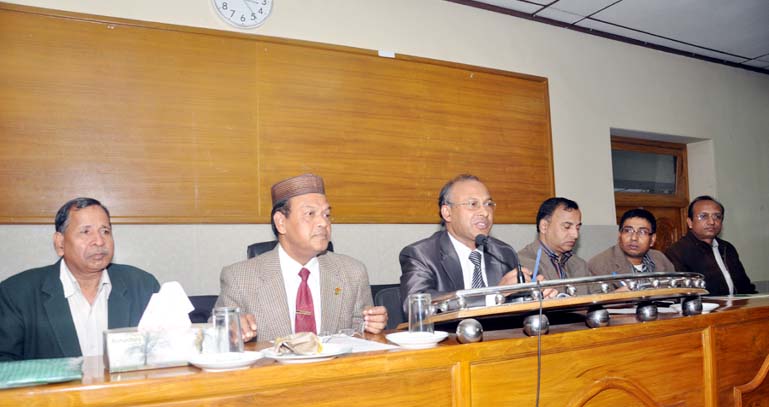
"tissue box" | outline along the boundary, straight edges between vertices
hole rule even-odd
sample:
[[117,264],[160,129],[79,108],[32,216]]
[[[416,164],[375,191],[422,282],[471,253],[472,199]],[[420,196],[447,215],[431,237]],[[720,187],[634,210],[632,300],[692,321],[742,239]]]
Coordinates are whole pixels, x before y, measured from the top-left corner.
[[147,333],[141,333],[135,328],[123,328],[104,331],[104,363],[110,372],[117,372],[179,366],[187,365],[189,359],[211,347],[213,342],[213,329],[209,323],[194,324],[188,330],[166,331]]

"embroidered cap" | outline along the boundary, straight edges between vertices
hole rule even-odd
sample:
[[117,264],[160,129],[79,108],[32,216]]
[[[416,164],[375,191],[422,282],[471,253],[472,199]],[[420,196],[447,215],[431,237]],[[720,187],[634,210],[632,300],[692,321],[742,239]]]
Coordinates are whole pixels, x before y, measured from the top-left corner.
[[322,177],[312,174],[304,174],[286,179],[275,184],[271,187],[272,202],[273,206],[277,203],[296,196],[312,193],[326,194]]

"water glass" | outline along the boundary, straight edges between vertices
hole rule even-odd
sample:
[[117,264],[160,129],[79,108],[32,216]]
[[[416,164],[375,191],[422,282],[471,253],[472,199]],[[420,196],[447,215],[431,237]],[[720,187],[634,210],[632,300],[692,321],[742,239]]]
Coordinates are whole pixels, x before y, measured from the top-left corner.
[[434,333],[434,328],[432,318],[431,295],[428,293],[418,293],[409,295],[408,300],[408,312],[409,332],[423,332]]
[[244,352],[244,346],[241,332],[240,319],[240,309],[237,307],[221,307],[213,309],[213,315],[216,345],[216,349],[218,353],[235,352]]

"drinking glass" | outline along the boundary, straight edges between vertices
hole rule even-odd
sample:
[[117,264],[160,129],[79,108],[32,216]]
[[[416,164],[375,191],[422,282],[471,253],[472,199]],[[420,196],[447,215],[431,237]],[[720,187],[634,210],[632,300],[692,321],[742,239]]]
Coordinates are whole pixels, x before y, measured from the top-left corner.
[[221,353],[232,352],[244,352],[244,346],[241,333],[240,318],[240,309],[237,307],[220,307],[213,310],[216,347],[217,352]]
[[431,295],[429,293],[418,293],[409,295],[408,300],[408,312],[409,332],[423,332],[434,333],[434,328],[432,320]]

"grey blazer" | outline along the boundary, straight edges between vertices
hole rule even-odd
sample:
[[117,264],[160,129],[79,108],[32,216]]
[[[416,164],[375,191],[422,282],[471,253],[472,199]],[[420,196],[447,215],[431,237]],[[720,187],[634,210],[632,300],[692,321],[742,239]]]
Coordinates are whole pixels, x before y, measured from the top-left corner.
[[[278,251],[278,247],[259,256],[224,267],[220,277],[221,291],[215,306],[239,306],[242,312],[254,314],[256,320],[257,330],[256,341],[267,341],[291,334],[294,322],[290,318],[285,287],[281,271]],[[364,308],[373,304],[367,273],[364,265],[351,257],[331,252],[325,252],[318,256],[320,275],[321,326],[317,328],[319,334],[324,331],[335,333],[340,329],[349,328],[362,321],[362,312]]]
[[[427,238],[407,246],[401,252],[399,258],[402,272],[401,279],[401,291],[404,313],[407,313],[407,303],[408,295],[414,293],[429,293],[434,296],[465,289],[461,263],[446,230],[442,230]],[[487,280],[490,286],[498,285],[503,275],[516,266],[516,255],[514,249],[509,245],[493,237],[489,237],[486,250],[505,262],[504,263],[485,253],[484,258]]]
[[[592,274],[599,275],[611,274],[615,272],[619,274],[626,274],[632,272],[632,266],[618,245],[615,245],[591,258],[587,263]],[[657,250],[650,249],[648,253],[655,265],[655,272],[671,272],[676,271],[674,266],[668,258],[661,252]]]

